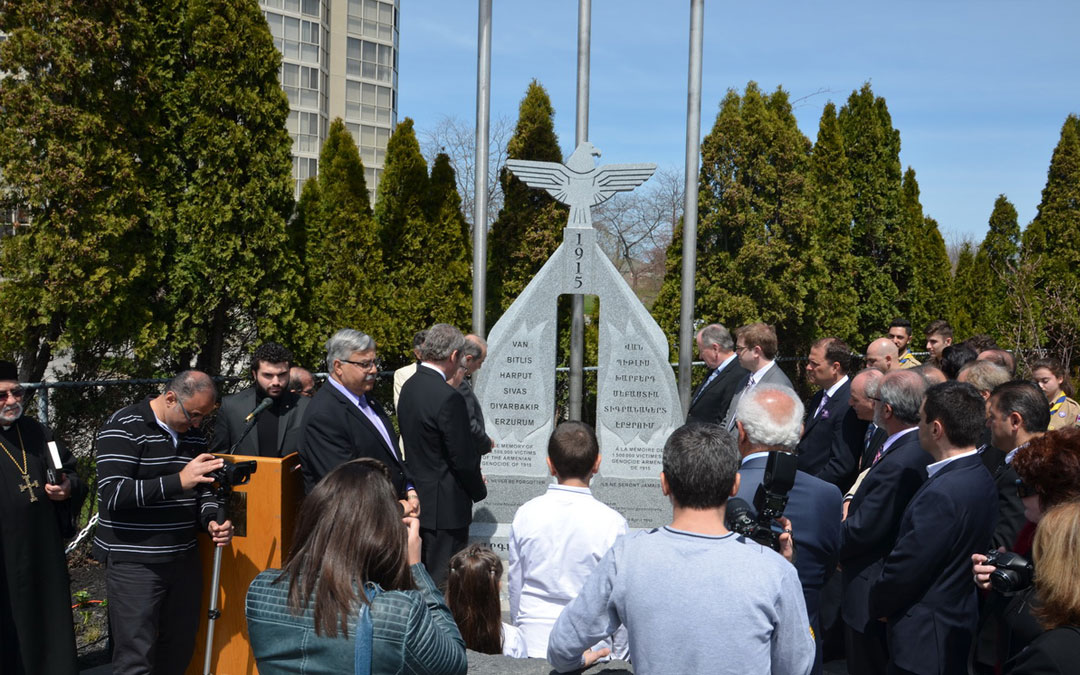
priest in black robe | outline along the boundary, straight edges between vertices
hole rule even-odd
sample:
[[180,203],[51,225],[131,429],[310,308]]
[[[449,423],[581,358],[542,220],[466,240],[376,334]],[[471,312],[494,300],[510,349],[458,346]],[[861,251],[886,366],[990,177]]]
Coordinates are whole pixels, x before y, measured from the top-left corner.
[[69,579],[62,538],[73,529],[72,519],[88,490],[75,473],[75,459],[66,448],[57,444],[63,470],[54,472],[55,484],[48,484],[47,469],[52,466],[47,443],[54,440],[51,430],[32,419],[22,415],[26,393],[19,384],[16,365],[0,360],[0,525],[0,673],[24,675],[70,675],[77,672]]

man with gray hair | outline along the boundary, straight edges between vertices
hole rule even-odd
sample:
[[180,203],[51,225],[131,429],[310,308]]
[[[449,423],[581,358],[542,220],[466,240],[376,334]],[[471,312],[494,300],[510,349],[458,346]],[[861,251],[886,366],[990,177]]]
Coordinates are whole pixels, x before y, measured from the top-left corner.
[[400,395],[398,414],[405,450],[420,498],[425,507],[420,514],[422,561],[435,582],[442,585],[447,577],[449,559],[467,544],[473,504],[485,499],[487,492],[480,464],[481,457],[470,431],[468,409],[463,395],[447,382],[462,368],[465,338],[456,327],[440,323],[430,327],[420,351],[421,362],[415,375],[405,382]]
[[[814,673],[822,672],[821,627],[820,613],[822,589],[836,567],[841,513],[841,493],[836,486],[800,470],[788,495],[784,515],[792,521],[797,554],[794,563],[799,575],[809,620],[815,634],[816,652]],[[739,472],[741,479],[737,496],[751,505],[763,479],[770,452],[792,452],[799,441],[802,431],[804,407],[793,390],[782,386],[763,384],[744,395],[736,405],[735,420],[739,451],[742,457]]]
[[494,441],[487,435],[485,422],[481,405],[473,390],[472,377],[482,366],[487,354],[487,342],[478,335],[470,334],[466,336],[462,354],[462,360],[463,378],[457,388],[465,399],[469,415],[470,430],[478,452],[482,455],[489,453],[494,448]]
[[304,415],[302,436],[299,452],[306,493],[310,492],[323,477],[338,466],[355,458],[366,457],[378,460],[387,466],[397,496],[408,514],[419,510],[419,498],[400,455],[394,428],[382,406],[370,396],[377,375],[376,343],[370,336],[353,329],[341,329],[326,342],[328,379],[311,400]]
[[687,417],[687,423],[721,423],[736,392],[744,386],[749,373],[739,362],[735,350],[735,343],[729,331],[722,324],[710,324],[699,331],[696,336],[697,352],[710,371],[706,378],[693,393]]
[[874,412],[874,423],[886,430],[888,436],[850,500],[847,518],[842,522],[839,557],[843,572],[843,593],[841,611],[845,626],[845,642],[849,672],[855,675],[887,672],[888,652],[884,625],[869,613],[869,588],[880,574],[886,557],[895,541],[906,506],[926,479],[930,455],[921,448],[917,432],[920,407],[928,384],[920,374],[912,370],[897,370],[889,373],[881,380]]

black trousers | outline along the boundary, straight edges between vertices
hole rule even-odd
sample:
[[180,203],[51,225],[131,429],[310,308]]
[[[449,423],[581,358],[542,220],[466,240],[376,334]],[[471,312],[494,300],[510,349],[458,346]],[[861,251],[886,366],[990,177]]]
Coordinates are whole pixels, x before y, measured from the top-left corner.
[[203,592],[201,563],[196,550],[182,554],[177,560],[163,563],[144,563],[108,560],[106,573],[110,628],[113,644],[112,671],[114,675],[182,675],[190,662],[199,621],[199,611]]
[[886,624],[878,621],[871,621],[864,632],[857,631],[844,621],[845,639],[848,672],[852,675],[879,675],[886,672],[889,668],[889,657],[886,633]]
[[433,529],[421,528],[420,533],[422,546],[421,553],[421,559],[430,576],[435,583],[440,589],[444,589],[449,569],[449,562],[452,556],[466,547],[468,540],[468,527],[451,529]]

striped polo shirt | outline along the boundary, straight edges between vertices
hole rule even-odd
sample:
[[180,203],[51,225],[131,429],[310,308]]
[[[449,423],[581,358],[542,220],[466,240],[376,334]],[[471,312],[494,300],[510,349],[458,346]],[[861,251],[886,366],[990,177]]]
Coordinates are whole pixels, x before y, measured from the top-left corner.
[[99,520],[94,539],[94,554],[97,559],[153,563],[173,561],[181,554],[196,548],[196,533],[203,531],[216,514],[217,503],[208,485],[203,483],[191,491],[182,489],[179,473],[195,456],[208,451],[208,444],[200,429],[193,428],[174,438],[155,418],[148,399],[117,411],[99,431],[96,441],[99,511]]

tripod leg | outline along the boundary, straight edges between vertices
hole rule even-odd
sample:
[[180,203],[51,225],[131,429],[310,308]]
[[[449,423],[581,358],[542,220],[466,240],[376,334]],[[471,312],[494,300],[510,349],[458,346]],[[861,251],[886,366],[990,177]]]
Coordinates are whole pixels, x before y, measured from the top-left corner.
[[208,615],[208,623],[203,673],[205,675],[211,675],[211,661],[213,650],[213,643],[215,622],[219,615],[218,607],[218,588],[220,577],[220,571],[223,547],[215,546],[212,576],[210,601]]

